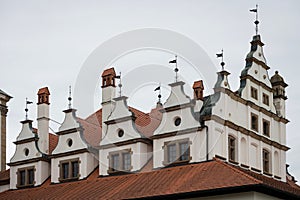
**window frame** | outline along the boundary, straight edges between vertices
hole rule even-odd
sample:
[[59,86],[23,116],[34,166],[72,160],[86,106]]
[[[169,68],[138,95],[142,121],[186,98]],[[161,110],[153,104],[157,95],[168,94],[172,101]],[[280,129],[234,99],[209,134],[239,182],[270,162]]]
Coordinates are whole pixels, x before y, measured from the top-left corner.
[[[237,140],[234,136],[230,135],[228,137],[228,160],[231,162],[237,162]],[[231,140],[233,141],[233,145],[231,145]]]
[[[59,175],[60,173],[59,180],[60,182],[64,182],[78,180],[80,176],[80,166],[81,160],[80,162],[79,158],[73,158],[75,159],[61,160],[59,163]],[[75,170],[73,166],[73,163],[77,163],[77,176],[74,176],[74,172]],[[67,164],[68,166],[67,170],[68,170],[67,176],[65,176],[64,170],[63,166]]]
[[[108,174],[118,173],[123,172],[129,172],[133,169],[132,162],[132,155],[133,153],[131,149],[129,148],[130,149],[125,149],[117,151],[111,152],[110,151],[108,156],[109,164],[109,168],[107,172],[108,172]],[[129,154],[130,156],[130,162],[129,167],[126,167],[125,169],[125,160],[124,160],[126,156],[124,156]],[[117,169],[114,169],[113,164],[114,166],[114,162],[113,158],[114,156],[118,156],[118,164]]]
[[[257,126],[259,126],[258,121],[258,115],[257,115],[253,113],[251,113],[251,121],[250,119],[251,125],[250,123],[251,127],[251,130],[253,130],[257,132],[258,132],[259,127]],[[256,120],[255,127],[253,127],[253,122],[254,124],[253,119],[253,117],[256,117]]]
[[264,174],[270,175],[271,173],[271,154],[269,150],[265,149],[263,149],[262,152],[262,156],[263,168],[262,170]]
[[[187,163],[192,159],[191,154],[191,146],[192,142],[188,139],[190,138],[184,138],[186,139],[182,139],[171,141],[165,142],[163,147],[164,155],[163,165],[165,166],[184,163]],[[175,146],[175,155],[176,153],[175,160],[173,161],[171,161],[169,155],[169,147],[171,146]],[[181,150],[181,146],[179,146],[183,144],[187,144],[188,146],[185,152],[182,153]],[[181,159],[184,154],[186,154],[186,152],[188,152],[186,156],[188,157],[188,159],[182,160]]]
[[255,88],[251,86],[250,93],[251,93],[251,97],[256,100],[258,100],[258,90]]
[[[262,127],[263,125],[262,130],[263,128],[262,132],[264,136],[270,137],[270,121],[263,119],[263,123]],[[265,131],[265,124],[267,124],[267,128],[265,133]]]
[[269,105],[269,95],[268,95],[265,93],[263,93],[263,104],[267,105],[268,107]]
[[[17,188],[32,187],[34,186],[36,182],[35,179],[35,174],[36,168],[33,166],[28,166],[30,167],[18,168],[18,169],[16,173],[17,175],[17,184],[16,186]],[[21,184],[22,179],[21,174],[21,172],[24,172],[24,184]],[[30,173],[28,172],[33,171],[32,176],[33,174],[32,181],[33,179],[32,183],[29,182],[31,178]]]

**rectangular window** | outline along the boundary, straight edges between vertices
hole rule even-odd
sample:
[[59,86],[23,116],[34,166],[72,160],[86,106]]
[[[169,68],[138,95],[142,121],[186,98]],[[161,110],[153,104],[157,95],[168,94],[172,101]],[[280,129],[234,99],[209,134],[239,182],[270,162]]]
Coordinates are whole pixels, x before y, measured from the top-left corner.
[[167,149],[168,147],[168,162],[172,163],[173,162],[176,160],[176,144],[170,144],[172,145],[168,145]]
[[115,171],[119,170],[119,154],[114,154],[116,155],[112,155],[112,170]]
[[257,89],[256,89],[253,87],[251,87],[251,97],[257,100],[258,99],[258,95],[256,94],[258,94]]
[[188,142],[183,142],[179,144],[180,150],[180,156],[179,160],[182,161],[188,160],[189,158],[189,146]]
[[263,102],[265,105],[269,105],[269,96],[267,94],[263,93]]
[[236,151],[236,141],[234,137],[230,136],[228,138],[228,157],[229,161],[236,161],[235,158],[236,160],[235,156],[236,157],[235,155]]
[[28,168],[24,168],[18,169],[17,176],[17,186],[18,188],[25,187],[33,186],[35,182],[34,180],[34,176],[35,168],[33,167],[26,167]]
[[79,177],[79,164],[80,162],[78,158],[77,159],[73,159],[69,160],[60,161],[60,176],[59,180],[62,181],[77,180]]
[[270,134],[270,122],[266,120],[263,119],[263,135],[268,136],[269,138]]
[[132,154],[131,149],[125,149],[127,150],[123,150],[115,152],[111,152],[109,155],[109,164],[110,162],[108,173],[112,173],[119,172],[129,171],[132,169],[131,162],[131,156]]
[[270,171],[270,155],[268,151],[264,149],[263,152],[263,172],[265,173],[269,173]]
[[175,163],[187,162],[191,159],[190,154],[190,144],[189,139],[183,139],[181,140],[174,141],[168,142],[166,142],[164,146],[164,165],[177,164]]
[[258,116],[252,113],[251,114],[251,129],[257,131],[258,131]]
[[131,155],[128,151],[127,153],[123,153],[123,167],[125,171],[126,171],[130,170],[131,166]]

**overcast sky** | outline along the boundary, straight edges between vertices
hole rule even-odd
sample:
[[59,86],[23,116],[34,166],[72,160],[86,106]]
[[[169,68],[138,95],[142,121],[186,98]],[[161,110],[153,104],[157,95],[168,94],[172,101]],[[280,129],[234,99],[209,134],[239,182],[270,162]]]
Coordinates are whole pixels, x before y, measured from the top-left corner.
[[[62,123],[64,116],[62,112],[67,107],[68,85],[75,86],[84,65],[91,54],[104,43],[114,37],[129,31],[147,28],[154,28],[172,31],[185,36],[202,48],[212,63],[210,70],[216,72],[220,61],[215,58],[215,54],[224,48],[226,68],[231,74],[229,80],[232,90],[238,89],[240,72],[245,66],[245,56],[249,52],[250,42],[254,33],[254,15],[248,11],[259,3],[259,32],[265,45],[264,50],[267,63],[271,68],[268,75],[272,76],[277,69],[288,84],[287,117],[291,122],[287,126],[287,145],[292,148],[287,152],[287,161],[290,165],[290,172],[300,179],[300,135],[299,100],[300,92],[298,88],[300,84],[299,73],[299,53],[300,39],[299,34],[300,20],[300,2],[296,0],[278,1],[273,0],[239,1],[172,1],[131,1],[39,0],[16,1],[12,0],[0,0],[0,88],[15,98],[8,103],[9,109],[7,124],[7,162],[15,151],[14,142],[21,128],[20,121],[24,120],[24,107],[26,97],[35,102],[29,109],[29,118],[36,120],[36,94],[39,88],[48,86],[51,93],[51,118]],[[134,66],[135,76],[138,71],[145,72],[151,64],[165,67],[158,74],[164,77],[163,84],[173,80],[172,69],[167,64],[172,54],[169,52],[150,50],[129,53],[111,62],[115,65],[118,71],[128,71],[127,67]],[[151,84],[145,83],[142,87],[134,89],[135,93],[125,94],[131,98],[128,104],[148,112],[155,106],[156,95]],[[94,102],[92,107],[94,111],[100,108],[100,90],[98,86],[94,86],[93,91]],[[182,79],[190,85],[196,78],[183,66],[180,71]],[[213,86],[207,81],[206,96],[210,93]],[[216,74],[211,77],[198,77],[204,80],[216,80]],[[78,115],[84,118],[90,113],[82,112],[78,109]],[[167,88],[163,93],[163,101],[168,96]],[[57,132],[57,125],[51,123],[52,130]],[[196,66],[201,70],[211,66]],[[126,93],[126,83],[124,79],[123,88]],[[186,62],[182,61],[182,65],[188,66]],[[148,76],[142,73],[141,78]],[[141,101],[145,96],[147,100]],[[109,66],[98,66],[102,68]]]

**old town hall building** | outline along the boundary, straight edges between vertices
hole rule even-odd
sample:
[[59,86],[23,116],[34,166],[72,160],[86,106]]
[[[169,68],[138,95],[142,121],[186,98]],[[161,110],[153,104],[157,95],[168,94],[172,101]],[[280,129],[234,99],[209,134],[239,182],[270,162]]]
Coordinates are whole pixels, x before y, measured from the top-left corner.
[[[0,173],[0,199],[121,199],[173,198],[178,199],[209,199],[300,199],[300,188],[296,183],[295,178],[287,172],[286,161],[286,153],[289,149],[286,144],[286,125],[289,121],[286,116],[285,105],[287,97],[284,89],[288,86],[277,70],[270,79],[268,73],[269,68],[263,53],[263,43],[259,34],[252,38],[250,50],[246,57],[246,63],[240,77],[240,88],[236,91],[231,91],[228,80],[229,71],[221,70],[217,75],[213,93],[207,96],[203,95],[203,80],[195,80],[193,87],[194,94],[187,95],[183,89],[185,84],[180,80],[169,84],[171,91],[167,100],[163,104],[159,103],[148,114],[127,105],[127,96],[116,96],[116,73],[114,68],[108,68],[102,74],[102,97],[101,108],[84,120],[76,116],[76,109],[70,107],[63,111],[65,118],[56,133],[49,133],[50,90],[46,87],[40,89],[37,94],[37,127],[32,127],[32,120],[26,119],[20,123],[22,128],[15,142],[15,153],[8,163],[9,169]],[[6,117],[6,112],[2,111],[10,97],[1,94],[1,119]],[[5,135],[5,130],[1,129],[1,136]]]

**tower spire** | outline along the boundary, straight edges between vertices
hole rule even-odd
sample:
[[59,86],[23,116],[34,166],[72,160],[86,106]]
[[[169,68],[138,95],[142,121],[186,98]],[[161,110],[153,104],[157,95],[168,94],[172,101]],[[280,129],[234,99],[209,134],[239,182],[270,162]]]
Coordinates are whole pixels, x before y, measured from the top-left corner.
[[256,3],[256,8],[254,9],[250,9],[250,12],[252,12],[256,13],[256,21],[255,19],[254,23],[256,27],[255,26],[256,35],[258,35],[258,26],[259,22],[258,19],[258,6]]

